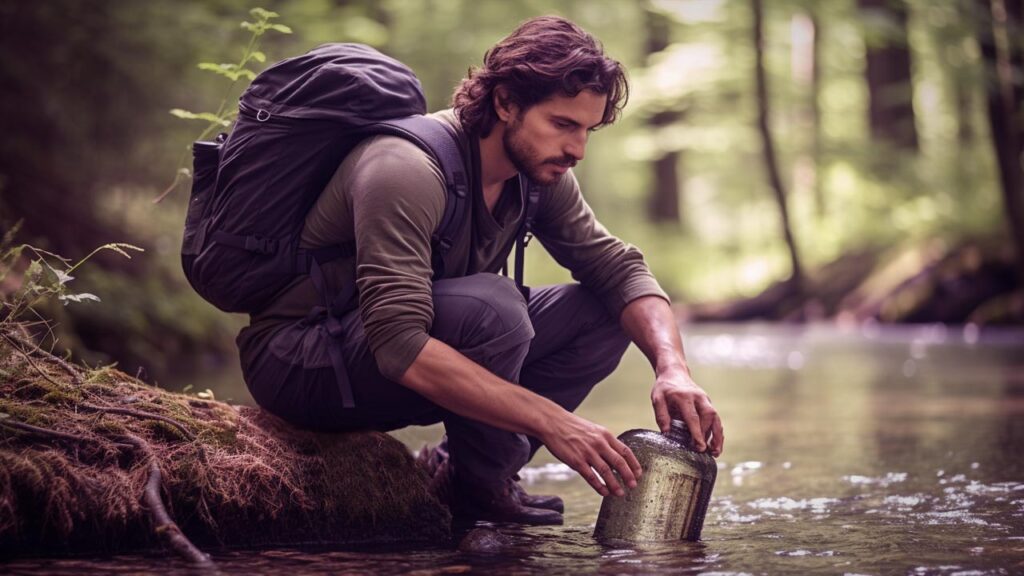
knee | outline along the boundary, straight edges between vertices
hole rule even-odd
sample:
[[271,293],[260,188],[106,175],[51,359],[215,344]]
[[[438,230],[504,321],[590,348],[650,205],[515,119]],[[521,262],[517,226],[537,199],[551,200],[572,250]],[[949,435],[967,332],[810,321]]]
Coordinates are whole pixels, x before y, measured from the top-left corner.
[[575,311],[585,329],[583,333],[587,343],[582,348],[588,351],[596,365],[607,365],[613,369],[620,361],[631,341],[621,326],[619,318],[613,317],[598,297],[588,289],[578,284],[566,286],[567,294],[576,304]]
[[487,342],[499,341],[509,347],[527,342],[535,336],[528,312],[527,303],[512,280],[495,274],[482,273],[461,278],[441,280],[434,283],[434,322],[431,332],[435,337],[453,344],[464,346],[475,346]]

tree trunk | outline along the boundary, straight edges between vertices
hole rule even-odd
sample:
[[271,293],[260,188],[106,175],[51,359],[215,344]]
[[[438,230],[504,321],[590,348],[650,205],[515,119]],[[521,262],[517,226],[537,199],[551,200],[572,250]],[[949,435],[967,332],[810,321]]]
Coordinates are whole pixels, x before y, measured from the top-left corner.
[[907,25],[908,11],[904,0],[857,0],[863,17],[869,22],[876,22],[866,28],[866,63],[865,76],[869,91],[869,122],[872,139],[903,149],[917,151],[918,143],[912,99],[911,58],[909,48]]
[[[682,184],[679,173],[679,166],[682,154],[676,150],[671,150],[666,152],[652,163],[654,183],[648,205],[648,214],[650,222],[670,224],[682,224],[680,205],[681,198],[680,189]],[[655,130],[676,123],[681,117],[681,113],[674,111],[670,111],[657,114],[649,121],[649,125]]]
[[758,123],[763,142],[763,150],[766,167],[780,212],[782,230],[789,252],[792,271],[791,281],[793,286],[799,290],[802,282],[803,275],[797,248],[791,228],[786,201],[786,194],[778,166],[769,121],[769,100],[764,58],[763,9],[761,0],[752,0],[753,16],[753,36],[755,51],[755,69],[758,109]]
[[821,218],[825,213],[825,201],[821,181],[821,156],[822,140],[820,94],[821,89],[820,40],[821,27],[814,5],[810,5],[793,16],[791,23],[791,74],[794,82],[805,97],[801,102],[798,113],[799,133],[807,135],[807,141],[801,140],[802,153],[794,169],[794,192],[798,194],[805,188],[812,194],[816,213]]
[[[680,204],[681,200],[681,180],[679,176],[679,165],[682,153],[674,148],[666,151],[652,163],[653,184],[648,204],[648,218],[653,223],[681,224]],[[667,15],[648,6],[645,12],[645,25],[647,38],[645,51],[648,56],[665,50],[670,43],[671,20]],[[648,121],[649,128],[656,134],[663,128],[679,121],[682,115],[679,111],[669,109],[661,111],[651,117]]]
[[1024,90],[1014,83],[1014,76],[1024,72],[1019,38],[1022,22],[1022,0],[981,0],[978,7],[982,8],[979,20],[985,24],[979,32],[979,40],[988,69],[994,71],[994,77],[988,84],[988,110],[994,149],[997,161],[1008,229],[1015,253],[1018,278],[1024,281],[1024,167],[1022,167],[1024,136],[1019,118],[1021,113],[1021,100]]
[[812,60],[810,101],[812,129],[812,156],[814,171],[814,187],[815,209],[819,217],[826,213],[826,204],[825,195],[822,183],[822,158],[823,136],[820,99],[822,81],[821,52],[821,39],[823,28],[813,3],[808,12],[812,28],[812,37],[811,56]]

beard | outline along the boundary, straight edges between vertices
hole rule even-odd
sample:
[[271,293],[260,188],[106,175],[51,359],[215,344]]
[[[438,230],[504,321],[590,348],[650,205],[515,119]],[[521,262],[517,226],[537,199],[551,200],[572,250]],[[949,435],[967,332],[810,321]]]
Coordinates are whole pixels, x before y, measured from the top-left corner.
[[511,162],[520,173],[525,175],[532,181],[544,186],[554,185],[563,176],[560,174],[546,174],[543,169],[548,165],[553,165],[570,168],[576,164],[577,159],[569,155],[543,158],[533,145],[521,133],[521,122],[518,118],[507,124],[502,140],[505,152]]

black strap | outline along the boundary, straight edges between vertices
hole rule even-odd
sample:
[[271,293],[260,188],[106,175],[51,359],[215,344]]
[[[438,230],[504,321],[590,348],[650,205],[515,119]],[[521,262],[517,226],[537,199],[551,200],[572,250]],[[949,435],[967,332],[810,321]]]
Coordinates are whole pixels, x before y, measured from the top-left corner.
[[328,350],[339,391],[342,398],[343,407],[350,408],[355,406],[353,392],[342,350],[340,341],[344,334],[341,318],[345,310],[341,309],[348,306],[353,299],[355,292],[354,282],[346,283],[341,292],[332,301],[327,290],[326,279],[322,271],[321,262],[314,258],[311,262],[310,276],[314,285],[324,304],[313,309],[307,319],[315,318],[322,321],[322,325],[333,341],[328,343]]
[[[516,240],[515,255],[515,264],[514,279],[517,286],[522,290],[526,289],[524,282],[524,270],[525,250],[533,236],[532,232],[539,205],[540,187],[524,175],[520,173],[519,182],[521,191],[526,191],[523,195],[525,203],[525,216]],[[503,271],[508,270],[503,267]]]

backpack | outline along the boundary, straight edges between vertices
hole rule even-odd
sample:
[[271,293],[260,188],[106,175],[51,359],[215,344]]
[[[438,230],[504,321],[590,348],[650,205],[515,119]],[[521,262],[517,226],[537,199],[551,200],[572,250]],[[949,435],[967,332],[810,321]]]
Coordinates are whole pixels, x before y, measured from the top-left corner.
[[[355,44],[325,44],[301,56],[279,62],[255,77],[240,99],[238,116],[230,135],[193,143],[193,181],[181,251],[183,270],[190,284],[202,297],[223,311],[256,313],[269,305],[277,294],[298,276],[309,274],[324,303],[310,312],[310,319],[321,323],[333,338],[343,337],[339,316],[355,302],[355,284],[349,281],[336,296],[327,294],[321,264],[356,253],[352,243],[305,251],[298,246],[306,215],[346,155],[367,136],[386,134],[406,138],[434,157],[442,168],[447,195],[443,217],[431,240],[433,279],[444,277],[444,259],[464,221],[469,181],[456,136],[446,124],[428,117],[420,83],[409,67],[366,46]],[[528,289],[523,286],[523,257],[539,202],[539,188],[522,176],[519,182],[526,200],[526,215],[515,241],[515,282],[528,298]],[[355,406],[340,346],[331,346],[329,351],[344,407]]]
[[432,261],[435,279],[444,274],[444,258],[464,220],[469,181],[454,132],[442,122],[425,116],[426,104],[419,81],[407,66],[367,46],[352,44],[326,44],[300,56],[277,63],[256,76],[239,101],[239,113],[230,135],[221,134],[215,141],[193,143],[194,176],[181,253],[184,272],[191,285],[205,299],[223,311],[255,313],[267,306],[298,275],[311,274],[318,285],[320,264],[354,254],[354,245],[340,245],[312,251],[299,249],[299,239],[307,213],[345,156],[361,141],[370,135],[387,134],[407,138],[439,161],[449,194],[442,220],[432,239]]

